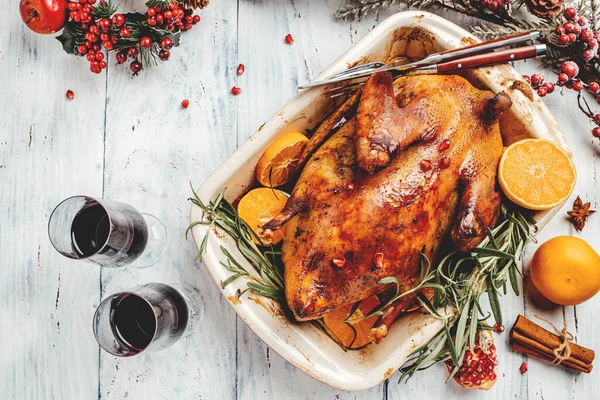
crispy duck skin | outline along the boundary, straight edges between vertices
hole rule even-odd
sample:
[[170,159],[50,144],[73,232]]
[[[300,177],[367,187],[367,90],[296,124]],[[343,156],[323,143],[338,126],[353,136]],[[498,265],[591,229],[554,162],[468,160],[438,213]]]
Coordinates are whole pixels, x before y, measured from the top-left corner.
[[[334,309],[382,292],[389,287],[377,283],[384,277],[395,276],[404,292],[418,284],[420,251],[434,260],[442,242],[449,234],[458,248],[464,250],[475,247],[485,237],[487,228],[493,227],[499,214],[500,198],[496,185],[496,170],[502,151],[502,144],[497,117],[512,106],[507,94],[478,90],[460,76],[406,76],[393,81],[390,73],[376,73],[365,85],[355,118],[348,121],[316,151],[305,167],[284,210],[264,227],[266,231],[277,229],[288,222],[283,247],[286,299],[297,320],[313,320]],[[410,307],[415,298],[407,295],[394,310],[395,314]]]

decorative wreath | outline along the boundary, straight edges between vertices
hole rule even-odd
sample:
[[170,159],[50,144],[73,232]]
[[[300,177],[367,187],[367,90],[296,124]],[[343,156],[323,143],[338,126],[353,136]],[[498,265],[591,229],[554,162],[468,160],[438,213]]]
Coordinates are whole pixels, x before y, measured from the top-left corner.
[[[25,23],[33,30],[39,33],[53,33],[63,28],[62,32],[57,38],[62,44],[64,50],[68,53],[88,58],[91,72],[98,74],[107,66],[104,49],[107,55],[111,52],[116,53],[117,64],[124,64],[130,59],[129,67],[135,76],[147,66],[169,60],[172,47],[179,45],[179,38],[181,33],[189,30],[200,21],[200,16],[193,14],[195,9],[202,9],[208,5],[209,0],[149,0],[145,3],[147,10],[143,13],[117,13],[117,7],[109,0],[80,0],[76,1],[60,0],[53,0],[56,11],[31,6],[32,0],[21,0],[21,15]],[[56,27],[48,27],[49,16],[52,12],[57,12],[64,20]]]

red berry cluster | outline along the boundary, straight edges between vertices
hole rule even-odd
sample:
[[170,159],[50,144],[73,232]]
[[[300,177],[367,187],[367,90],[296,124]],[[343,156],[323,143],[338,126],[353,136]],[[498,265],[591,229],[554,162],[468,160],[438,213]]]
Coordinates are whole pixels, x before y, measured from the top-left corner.
[[560,43],[564,45],[574,46],[584,62],[587,62],[598,57],[598,52],[600,37],[600,32],[594,32],[588,20],[583,17],[579,17],[575,8],[565,8],[564,15],[567,20],[563,25],[557,27],[555,31],[559,38]]
[[511,0],[482,0],[480,4],[484,8],[494,13],[501,13],[507,15],[511,14]]
[[130,36],[131,32],[125,25],[126,21],[125,17],[121,14],[113,14],[112,19],[104,18],[94,20],[93,15],[95,10],[93,5],[97,0],[80,0],[77,2],[71,2],[67,5],[70,11],[70,16],[73,21],[79,24],[84,31],[85,42],[77,46],[78,55],[85,56],[90,63],[90,70],[98,75],[107,65],[105,59],[105,55],[102,51],[102,47],[107,50],[111,50],[121,37],[126,38]]
[[196,15],[192,15],[193,11],[189,9],[184,9],[181,5],[176,2],[172,2],[168,7],[149,7],[145,15],[147,19],[147,24],[152,27],[158,27],[165,30],[175,30],[176,28],[182,31],[187,31],[200,21],[200,16]]
[[[600,84],[594,81],[587,84],[577,78],[579,71],[579,66],[573,61],[566,61],[561,66],[556,83],[548,82],[544,82],[544,76],[538,73],[528,76],[524,75],[523,79],[529,83],[537,92],[541,98],[553,92],[556,85],[579,92],[586,88],[590,93],[594,95],[598,104],[600,104]],[[590,109],[584,110],[580,105],[580,109],[588,118],[594,122],[597,126],[593,128],[592,133],[595,138],[600,138],[600,114],[593,114]],[[581,98],[578,92],[578,103]]]

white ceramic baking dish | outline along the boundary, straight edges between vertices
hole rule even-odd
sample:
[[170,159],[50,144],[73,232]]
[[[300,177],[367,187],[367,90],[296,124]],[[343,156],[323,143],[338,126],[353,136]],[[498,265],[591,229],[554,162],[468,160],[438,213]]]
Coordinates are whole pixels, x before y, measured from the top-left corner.
[[[242,320],[271,348],[298,368],[317,379],[339,389],[350,390],[367,389],[380,383],[403,364],[411,351],[436,333],[441,327],[439,321],[419,312],[402,317],[391,327],[389,335],[379,344],[371,345],[360,351],[344,351],[327,335],[309,323],[295,323],[278,313],[279,305],[267,299],[245,294],[238,303],[234,298],[236,290],[245,288],[245,279],[239,279],[223,289],[219,283],[231,275],[218,263],[225,260],[220,248],[222,244],[239,260],[243,260],[231,238],[211,232],[204,261],[214,281]],[[466,31],[441,17],[419,11],[410,11],[393,15],[380,24],[324,71],[316,79],[321,79],[355,64],[379,60],[385,61],[400,56],[422,57],[427,53],[461,46],[477,40]],[[267,146],[277,137],[292,131],[306,131],[315,127],[329,108],[331,100],[323,92],[324,88],[315,88],[301,92],[268,121],[219,168],[207,179],[197,192],[203,201],[207,202],[215,198],[223,189],[227,188],[225,197],[232,202],[251,184],[256,162]],[[505,144],[524,137],[541,137],[551,139],[567,150],[566,143],[560,129],[543,103],[521,79],[521,75],[508,64],[469,72],[467,77],[476,85],[496,92],[505,91],[511,96],[514,104],[510,113],[501,122]],[[196,225],[192,231],[195,242],[198,246],[206,233],[207,227]],[[540,227],[546,224],[557,210],[537,214]],[[202,215],[199,207],[191,207],[191,221],[198,221]]]

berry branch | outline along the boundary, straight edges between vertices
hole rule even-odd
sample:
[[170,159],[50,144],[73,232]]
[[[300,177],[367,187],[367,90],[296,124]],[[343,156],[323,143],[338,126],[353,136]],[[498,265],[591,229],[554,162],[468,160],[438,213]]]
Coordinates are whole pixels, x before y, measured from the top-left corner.
[[150,0],[146,3],[147,9],[145,13],[131,13],[123,14],[117,13],[117,7],[109,1],[100,0],[96,5],[96,0],[80,0],[68,2],[69,18],[61,35],[57,37],[66,52],[86,57],[90,64],[90,70],[98,74],[107,67],[104,51],[116,53],[117,64],[124,64],[128,59],[132,60],[129,67],[135,76],[147,66],[169,60],[171,48],[179,45],[179,37],[181,33],[189,30],[200,21],[200,16],[193,14],[193,8],[200,8],[207,5],[207,1],[202,2],[186,0]]

